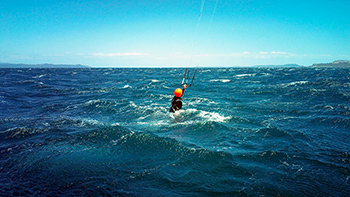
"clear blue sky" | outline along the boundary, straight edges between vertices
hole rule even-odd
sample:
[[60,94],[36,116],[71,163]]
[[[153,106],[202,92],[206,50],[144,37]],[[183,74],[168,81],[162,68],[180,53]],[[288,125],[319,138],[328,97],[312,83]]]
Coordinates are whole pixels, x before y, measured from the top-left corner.
[[38,64],[44,63],[61,64],[79,64],[108,67],[151,66],[161,67],[170,66],[225,66],[247,66],[267,64],[281,64],[294,63],[307,66],[314,63],[329,62],[340,59],[350,59],[350,0],[344,0],[264,0],[140,0],[4,0],[0,0],[0,62]]

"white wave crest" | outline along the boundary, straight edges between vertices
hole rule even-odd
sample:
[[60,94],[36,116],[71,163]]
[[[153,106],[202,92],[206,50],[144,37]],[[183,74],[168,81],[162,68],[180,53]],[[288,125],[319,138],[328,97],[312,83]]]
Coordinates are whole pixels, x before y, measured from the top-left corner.
[[294,81],[296,82],[292,82],[285,84],[283,84],[281,85],[285,87],[298,85],[303,85],[308,83],[308,81]]
[[232,81],[228,79],[212,79],[214,80],[210,80],[210,82],[221,82],[226,83]]
[[226,117],[219,114],[215,112],[212,112],[200,111],[200,117],[201,117],[208,120],[208,121],[221,122],[225,122],[231,118],[232,117]]
[[96,99],[94,100],[90,100],[85,103],[85,105],[93,105],[93,104],[101,102],[101,100],[100,99]]
[[257,74],[238,74],[240,75],[235,75],[235,77],[247,77],[254,76]]
[[179,112],[179,115],[188,116],[195,116],[196,121],[201,122],[202,122],[204,118],[205,121],[222,122],[225,122],[230,119],[231,119],[231,116],[226,117],[216,112],[210,112],[194,109],[188,109],[184,110],[180,110]]
[[40,75],[32,77],[33,78],[41,78],[47,75],[45,74],[41,74],[43,75]]

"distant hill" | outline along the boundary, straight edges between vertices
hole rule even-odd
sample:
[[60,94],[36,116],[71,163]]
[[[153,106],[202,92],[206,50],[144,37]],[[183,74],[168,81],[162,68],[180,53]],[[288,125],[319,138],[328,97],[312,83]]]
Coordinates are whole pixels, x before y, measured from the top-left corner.
[[300,67],[300,65],[296,64],[286,64],[282,65],[257,65],[253,67],[259,67],[263,68],[270,67],[274,68],[285,67]]
[[0,63],[0,68],[89,68],[89,66],[82,65],[78,64],[74,65],[56,64],[20,64],[4,63]]
[[348,60],[338,60],[336,61],[335,61],[331,63],[322,63],[314,64],[310,67],[350,67],[350,61]]

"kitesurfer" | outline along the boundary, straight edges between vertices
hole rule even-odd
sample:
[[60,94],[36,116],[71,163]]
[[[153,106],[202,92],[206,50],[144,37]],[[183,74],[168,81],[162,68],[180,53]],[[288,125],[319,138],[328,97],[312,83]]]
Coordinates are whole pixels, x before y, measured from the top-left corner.
[[174,95],[175,95],[172,100],[172,105],[169,111],[172,112],[174,112],[181,109],[182,107],[182,98],[181,98],[184,93],[185,89],[187,88],[187,84],[185,84],[184,83],[183,88],[184,89],[178,88],[174,91]]

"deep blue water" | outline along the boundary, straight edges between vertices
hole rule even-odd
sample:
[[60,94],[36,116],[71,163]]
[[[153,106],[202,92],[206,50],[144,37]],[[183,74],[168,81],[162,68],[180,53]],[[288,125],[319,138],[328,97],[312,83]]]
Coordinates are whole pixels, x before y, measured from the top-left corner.
[[182,111],[176,116],[168,112],[175,88],[179,87],[185,69],[147,69],[95,69],[0,69],[0,196],[173,196],[341,196],[350,196],[350,69],[314,68],[199,68],[193,86],[186,89]]

